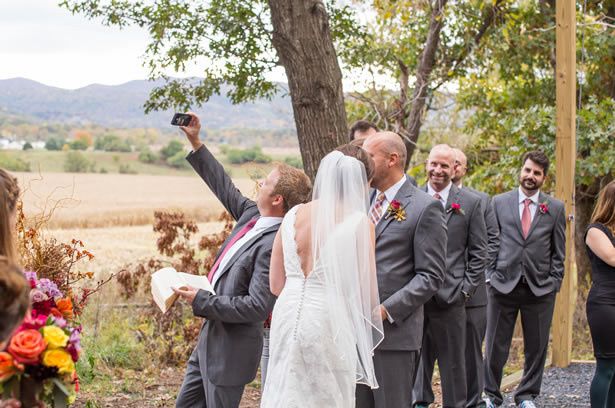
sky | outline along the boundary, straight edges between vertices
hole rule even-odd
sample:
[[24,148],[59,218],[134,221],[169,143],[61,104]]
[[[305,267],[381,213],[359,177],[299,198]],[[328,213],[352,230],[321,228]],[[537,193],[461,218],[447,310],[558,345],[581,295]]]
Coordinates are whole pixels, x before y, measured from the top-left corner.
[[[96,21],[88,20],[81,15],[74,15],[56,5],[60,0],[0,0],[0,79],[19,77],[31,79],[47,85],[70,89],[74,89],[94,83],[109,85],[117,85],[131,80],[148,78],[148,71],[143,66],[142,56],[148,43],[147,31],[136,28],[127,28],[120,30],[115,27],[106,27]],[[185,76],[198,75],[199,70],[195,68],[184,74],[174,76]]]

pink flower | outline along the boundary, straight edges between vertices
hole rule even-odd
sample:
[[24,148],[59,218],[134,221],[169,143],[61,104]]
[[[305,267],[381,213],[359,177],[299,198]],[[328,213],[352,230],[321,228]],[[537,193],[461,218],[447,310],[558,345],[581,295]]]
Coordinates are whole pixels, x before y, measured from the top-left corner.
[[394,210],[399,210],[401,206],[401,203],[399,201],[395,200],[393,200],[390,204],[391,208]]
[[48,296],[44,293],[38,289],[32,289],[30,293],[30,297],[32,302],[35,303],[42,302],[48,300]]
[[547,202],[542,202],[544,203],[539,203],[539,209],[542,214],[545,214],[549,212],[549,208],[548,207]]

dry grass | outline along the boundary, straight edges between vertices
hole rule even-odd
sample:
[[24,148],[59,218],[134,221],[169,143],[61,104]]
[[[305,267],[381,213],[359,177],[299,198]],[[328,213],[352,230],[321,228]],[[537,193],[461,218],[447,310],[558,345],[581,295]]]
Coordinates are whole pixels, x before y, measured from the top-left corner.
[[[41,175],[34,173],[16,173],[22,187],[25,192],[23,197],[25,210],[28,215],[49,211],[51,207],[58,206],[48,224],[49,228],[58,229],[148,225],[152,224],[154,211],[161,209],[180,209],[199,222],[210,220],[212,216],[217,216],[224,208],[199,177],[137,175],[45,173]],[[234,180],[237,186],[245,195],[252,196],[256,184],[248,178]]]

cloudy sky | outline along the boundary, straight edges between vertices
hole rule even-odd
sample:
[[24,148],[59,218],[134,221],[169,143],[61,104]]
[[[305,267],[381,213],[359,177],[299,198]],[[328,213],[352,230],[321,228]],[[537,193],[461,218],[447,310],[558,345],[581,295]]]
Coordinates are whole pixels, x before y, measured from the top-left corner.
[[[0,0],[0,79],[20,77],[36,80],[45,84],[65,88],[74,89],[93,83],[113,85],[136,79],[145,79],[148,71],[142,67],[142,55],[148,42],[148,37],[145,31],[135,28],[120,30],[114,27],[106,27],[95,21],[90,21],[80,15],[72,15],[64,9],[57,6],[58,0]],[[187,74],[198,75],[198,70],[194,69]]]

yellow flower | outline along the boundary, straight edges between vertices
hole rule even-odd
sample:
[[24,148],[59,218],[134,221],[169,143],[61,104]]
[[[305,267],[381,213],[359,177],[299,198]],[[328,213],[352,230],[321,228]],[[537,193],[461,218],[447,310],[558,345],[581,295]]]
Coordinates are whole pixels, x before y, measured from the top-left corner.
[[75,370],[74,363],[69,353],[63,350],[59,349],[49,350],[43,353],[43,357],[42,361],[43,365],[50,367],[57,367],[60,374],[72,374]]
[[43,332],[43,338],[47,341],[49,349],[53,349],[65,347],[70,337],[60,328],[56,326],[46,326],[42,328]]

